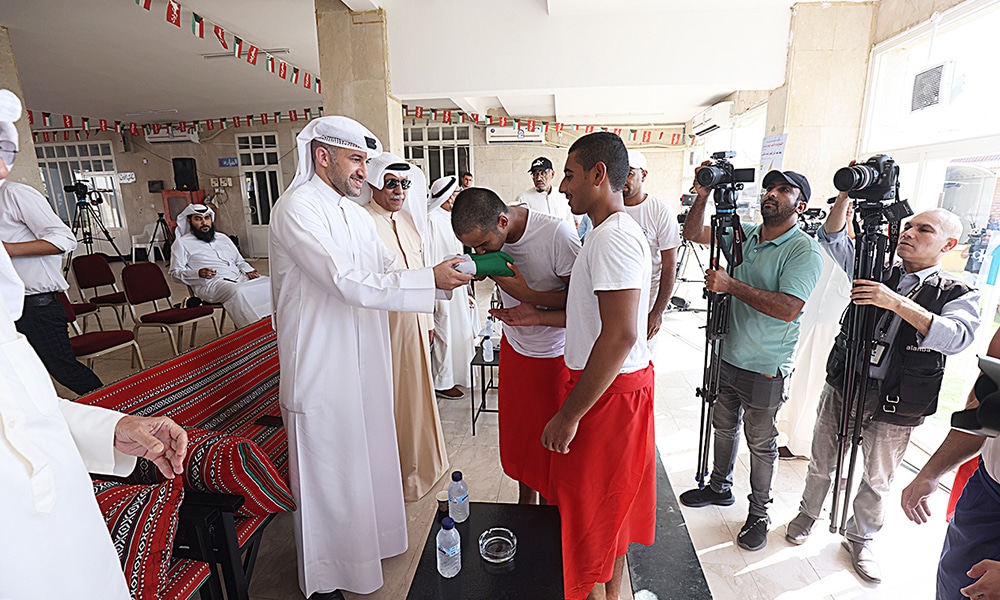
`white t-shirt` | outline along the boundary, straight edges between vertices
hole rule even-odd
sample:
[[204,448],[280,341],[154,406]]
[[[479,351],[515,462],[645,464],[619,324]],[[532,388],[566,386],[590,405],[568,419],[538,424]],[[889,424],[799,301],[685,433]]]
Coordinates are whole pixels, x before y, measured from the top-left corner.
[[552,185],[550,192],[538,192],[533,187],[518,195],[512,205],[524,206],[534,211],[555,216],[566,221],[575,227],[576,223],[570,209],[568,199]]
[[[567,223],[553,216],[537,212],[529,208],[525,230],[517,242],[505,244],[501,251],[509,254],[531,288],[537,291],[554,291],[563,289],[567,286],[561,278],[570,276],[575,261],[582,245],[574,229]],[[518,353],[532,358],[549,358],[563,355],[565,343],[565,329],[545,326],[503,326],[503,334]],[[504,307],[509,308],[521,303],[500,289]]]
[[596,291],[640,289],[640,300],[636,322],[637,332],[636,341],[618,373],[630,373],[649,366],[650,356],[646,340],[649,293],[648,285],[651,275],[651,262],[648,244],[640,226],[623,211],[610,216],[590,233],[577,259],[570,282],[567,306],[565,360],[568,368],[581,371],[585,367],[602,326]]
[[981,455],[986,472],[995,481],[1000,481],[1000,438],[987,438],[981,451]]
[[662,267],[662,251],[673,249],[681,246],[681,240],[678,222],[673,212],[666,203],[652,195],[647,195],[644,201],[634,206],[625,205],[625,211],[641,226],[649,245],[651,254],[652,268],[649,306],[652,307],[658,296]]

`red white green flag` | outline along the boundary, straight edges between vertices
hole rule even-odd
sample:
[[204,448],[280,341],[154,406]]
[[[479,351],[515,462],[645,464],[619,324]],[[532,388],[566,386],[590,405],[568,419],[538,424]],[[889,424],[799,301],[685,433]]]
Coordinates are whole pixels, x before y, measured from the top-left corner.
[[310,72],[304,72],[303,79],[303,87],[307,89],[311,89],[312,78]]
[[318,109],[318,113],[319,117],[323,117],[324,115],[324,110],[323,106],[319,106]]
[[192,13],[192,34],[204,40],[204,20],[201,16],[196,13]]
[[415,117],[418,118],[423,118],[423,107],[419,106],[417,106],[415,110]]
[[88,131],[89,133],[90,125],[90,121],[88,117],[82,117],[81,120],[83,129]]
[[252,127],[254,124],[254,116],[252,115],[247,115],[246,118],[246,122],[248,127]]
[[151,7],[151,4],[152,0],[135,0],[137,6],[140,6],[146,10],[149,11]]
[[280,112],[275,112],[274,115],[274,119],[275,123],[281,123],[282,119],[281,114]]
[[446,123],[450,123],[451,121],[451,111],[446,109],[444,111],[443,109],[442,121]]
[[289,110],[289,117],[290,121],[294,122],[298,121],[298,115],[296,110]]
[[501,127],[505,127],[507,123],[507,117],[503,116],[502,115],[499,119],[499,124]]
[[214,119],[207,119],[206,121],[206,125],[208,130],[214,130]]
[[99,127],[100,131],[108,131],[108,124],[106,119],[99,119]]
[[321,82],[320,78],[316,77],[315,80],[315,84],[314,88],[317,94],[322,94],[322,91]]
[[265,53],[266,59],[266,66],[267,70],[271,73],[275,73],[275,60],[273,56],[269,53]]
[[287,73],[287,64],[284,60],[279,60],[278,75],[281,79],[286,79]]
[[527,126],[527,130],[530,132],[534,132],[535,130],[536,125],[536,121],[534,120],[528,120]]
[[613,131],[614,135],[621,137],[622,129],[620,128],[614,128]]
[[594,126],[592,125],[587,125],[585,128],[585,133],[589,134],[594,132]]
[[218,25],[214,25],[214,32],[217,38],[224,49],[228,50],[229,48],[226,40],[224,27],[223,28]]
[[179,3],[175,0],[168,0],[166,15],[166,21],[178,27],[181,27],[181,8]]
[[294,84],[298,84],[299,82],[299,73],[300,71],[298,67],[293,67],[293,72],[290,78],[290,81]]
[[129,127],[130,134],[134,136],[138,136],[139,134],[139,129],[138,124],[134,122],[130,122]]
[[68,128],[72,128],[73,126],[73,120],[71,115],[63,115],[63,121],[64,127]]
[[242,54],[243,48],[243,40],[235,35],[234,37],[233,48],[233,52],[235,57],[240,58]]
[[246,60],[250,64],[255,66],[257,63],[257,59],[259,50],[254,44],[249,44],[249,47]]
[[555,127],[557,132],[562,132],[564,128],[564,124],[560,122],[555,123]]
[[154,134],[158,134],[161,132],[162,126],[161,124],[152,124],[152,130]]
[[242,124],[242,120],[240,116],[235,116],[232,118],[234,127],[239,128]]
[[34,118],[33,111],[29,110],[27,110],[29,125],[33,125],[34,123]]
[[677,145],[681,143],[681,134],[679,133],[674,133],[671,137],[671,145]]
[[225,118],[221,118],[219,119],[220,123],[220,128],[223,129],[228,129],[228,120]]
[[644,143],[649,143],[651,140],[651,131],[643,131],[641,141]]
[[470,116],[471,117],[473,122],[477,124],[478,124],[479,118],[479,114],[477,113],[471,113]]
[[114,129],[116,133],[123,133],[124,130],[122,122],[118,121],[114,121]]
[[269,122],[269,115],[266,113],[261,113],[260,116],[262,125],[263,124],[268,124]]
[[303,112],[304,112],[305,118],[307,120],[311,120],[312,118],[312,110],[309,108],[305,108]]

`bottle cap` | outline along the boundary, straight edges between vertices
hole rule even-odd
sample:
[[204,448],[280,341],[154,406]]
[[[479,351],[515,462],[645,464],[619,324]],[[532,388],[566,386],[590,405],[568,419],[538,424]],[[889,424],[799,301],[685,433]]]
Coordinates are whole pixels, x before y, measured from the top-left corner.
[[454,520],[450,517],[444,517],[441,522],[442,528],[448,530],[453,529],[455,525]]
[[457,482],[462,480],[462,472],[460,471],[454,471],[452,474],[452,481]]

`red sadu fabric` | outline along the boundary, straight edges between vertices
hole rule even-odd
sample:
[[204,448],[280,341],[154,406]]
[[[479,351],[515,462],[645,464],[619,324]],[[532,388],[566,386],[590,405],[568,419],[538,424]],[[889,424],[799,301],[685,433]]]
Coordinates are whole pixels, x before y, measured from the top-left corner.
[[[654,372],[651,365],[642,370],[618,376],[605,393],[582,419],[567,454],[551,453],[550,501],[559,507],[561,522],[565,596],[567,600],[584,600],[596,583],[611,580],[615,557],[624,555],[631,541],[649,546],[654,542],[656,513],[656,478],[653,406]],[[572,371],[565,395],[575,386],[581,371]]]
[[549,469],[551,452],[541,445],[541,437],[545,426],[558,410],[564,397],[570,374],[562,356],[550,358],[534,358],[521,355],[507,342],[506,338],[502,338],[499,359],[500,378],[498,394],[499,452],[503,470],[509,477],[524,484],[548,498]]
[[[247,517],[264,516],[279,512],[290,512],[295,510],[295,502],[281,474],[272,464],[262,449],[254,442],[238,436],[196,428],[188,429],[188,447],[182,478],[186,488],[201,492],[222,493],[244,496],[245,502],[236,514]],[[134,478],[143,483],[151,483],[165,480],[152,461],[140,459]]]
[[110,531],[113,543],[119,555],[129,590],[133,598],[145,600],[160,600],[167,581],[167,574],[171,564],[172,550],[178,522],[178,512],[183,496],[183,487],[176,479],[157,485],[131,485],[108,481],[94,480],[93,485],[98,504]]

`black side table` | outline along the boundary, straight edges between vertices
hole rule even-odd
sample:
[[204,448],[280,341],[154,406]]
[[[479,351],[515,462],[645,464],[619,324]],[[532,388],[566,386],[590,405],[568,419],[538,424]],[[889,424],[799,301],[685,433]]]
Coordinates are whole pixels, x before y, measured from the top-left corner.
[[[456,525],[461,537],[462,570],[453,578],[444,578],[437,572],[436,553],[436,537],[440,527],[440,512],[427,537],[406,600],[562,600],[564,596],[562,565],[560,516],[556,507],[548,506],[484,503],[475,503],[471,504],[469,520]],[[509,563],[497,565],[484,561],[479,554],[478,541],[481,532],[493,527],[504,527],[511,530],[517,538],[517,549],[514,559]]]
[[[475,400],[475,384],[470,391],[470,400],[472,427],[472,436],[476,434],[476,422],[481,412],[497,413],[499,409],[487,407],[487,394],[490,389],[498,389],[498,382],[496,370],[499,366],[499,343],[494,350],[494,359],[490,361],[484,361],[481,344],[476,346],[475,354],[470,364],[470,369],[473,381],[475,380],[474,368],[479,367],[480,372],[481,400],[477,408]],[[489,379],[486,378],[486,371],[489,367]]]

